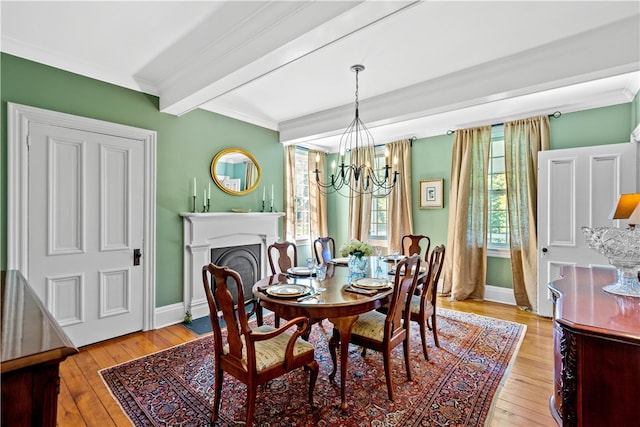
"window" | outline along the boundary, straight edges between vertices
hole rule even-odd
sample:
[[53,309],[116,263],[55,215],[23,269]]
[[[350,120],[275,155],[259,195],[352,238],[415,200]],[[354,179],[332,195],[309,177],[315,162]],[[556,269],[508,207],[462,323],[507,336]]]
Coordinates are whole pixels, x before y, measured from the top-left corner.
[[295,158],[294,181],[294,206],[295,228],[295,237],[296,241],[305,240],[310,240],[310,224],[309,201],[308,157],[308,152],[296,149]]
[[[372,195],[371,218],[369,235],[369,239],[380,245],[386,245],[387,235],[387,210],[388,200],[384,190],[377,189]],[[386,160],[385,157],[385,148],[381,146],[376,148],[374,170],[380,180],[384,178]]]
[[509,249],[509,237],[507,205],[505,165],[504,130],[503,126],[494,126],[492,130],[488,177],[488,234],[487,238],[488,242],[488,249],[492,251],[491,255],[505,255],[504,251]]

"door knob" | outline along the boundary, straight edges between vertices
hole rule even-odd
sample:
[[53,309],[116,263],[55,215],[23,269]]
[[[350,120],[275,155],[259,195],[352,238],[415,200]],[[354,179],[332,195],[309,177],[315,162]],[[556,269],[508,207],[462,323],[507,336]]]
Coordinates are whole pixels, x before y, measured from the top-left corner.
[[142,256],[140,249],[134,249],[133,254],[133,265],[135,266],[140,265],[140,259]]

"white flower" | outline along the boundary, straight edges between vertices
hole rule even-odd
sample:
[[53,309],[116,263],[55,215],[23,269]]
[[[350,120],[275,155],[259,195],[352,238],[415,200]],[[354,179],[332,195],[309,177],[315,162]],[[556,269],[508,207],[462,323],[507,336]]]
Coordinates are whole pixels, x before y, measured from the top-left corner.
[[373,252],[372,246],[365,242],[355,239],[349,241],[342,244],[339,251],[342,257],[345,257],[349,255],[353,255],[359,258],[366,256],[370,256]]

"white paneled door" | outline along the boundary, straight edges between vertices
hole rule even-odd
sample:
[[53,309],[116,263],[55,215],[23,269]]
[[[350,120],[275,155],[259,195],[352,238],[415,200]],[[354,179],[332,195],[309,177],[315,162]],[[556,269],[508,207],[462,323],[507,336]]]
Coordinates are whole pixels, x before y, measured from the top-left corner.
[[547,286],[549,282],[559,277],[562,265],[594,266],[610,266],[606,258],[589,248],[580,227],[611,226],[616,225],[613,220],[607,219],[620,193],[635,192],[637,143],[624,143],[539,152],[538,213],[538,314],[551,317],[552,313],[552,302]]
[[143,271],[139,254],[143,246],[143,201],[144,173],[143,147],[140,141],[98,133],[32,122],[29,126],[29,209],[28,230],[29,282],[77,347],[143,329]]

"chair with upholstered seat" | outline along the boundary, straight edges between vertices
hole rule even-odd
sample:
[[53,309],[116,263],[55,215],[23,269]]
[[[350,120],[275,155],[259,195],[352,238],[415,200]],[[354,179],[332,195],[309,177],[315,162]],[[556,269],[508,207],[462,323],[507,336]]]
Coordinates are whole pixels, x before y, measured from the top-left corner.
[[335,256],[336,251],[335,246],[335,240],[331,237],[319,237],[315,240],[313,245],[315,257],[318,264],[326,264],[332,261]]
[[440,347],[437,331],[436,318],[437,286],[444,261],[445,251],[445,245],[439,245],[434,248],[431,254],[429,262],[428,273],[421,287],[417,288],[416,295],[413,295],[411,301],[411,313],[410,320],[419,323],[423,351],[425,359],[428,360],[427,344],[426,339],[426,327],[432,330],[436,347]]
[[[303,317],[292,319],[278,329],[267,325],[251,328],[243,305],[235,302],[231,292],[237,292],[237,301],[244,301],[242,281],[238,273],[225,267],[210,264],[202,268],[203,283],[209,307],[214,339],[215,367],[214,401],[212,410],[211,424],[217,419],[220,405],[224,371],[246,385],[247,389],[247,400],[246,425],[251,427],[253,419],[258,386],[295,369],[306,367],[310,373],[308,399],[313,409],[313,395],[319,367],[314,356],[314,346],[301,338],[309,329],[309,320]],[[223,335],[220,316],[226,325],[226,340]],[[293,331],[289,331],[293,326],[297,326]]]
[[[391,300],[386,314],[373,310],[359,316],[352,327],[350,342],[363,347],[362,355],[366,355],[366,348],[382,352],[389,400],[394,401],[393,382],[391,374],[391,352],[396,346],[403,344],[405,367],[408,380],[412,381],[410,364],[409,327],[409,296],[414,292],[419,274],[420,259],[419,255],[413,255],[399,262],[394,278],[394,285]],[[335,367],[336,360],[336,343],[332,340],[330,348]],[[408,272],[404,276],[400,272]]]

